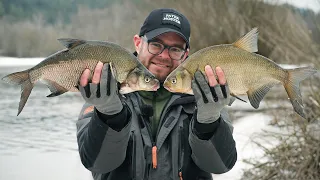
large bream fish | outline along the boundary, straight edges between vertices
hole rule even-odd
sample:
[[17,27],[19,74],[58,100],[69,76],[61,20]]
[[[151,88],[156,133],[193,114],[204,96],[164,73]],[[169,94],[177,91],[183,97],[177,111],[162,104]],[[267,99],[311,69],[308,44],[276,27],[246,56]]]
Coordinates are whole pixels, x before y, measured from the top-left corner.
[[224,72],[230,89],[231,95],[235,96],[240,95],[247,95],[252,106],[257,109],[263,98],[267,93],[275,84],[282,83],[286,90],[294,109],[300,116],[305,117],[303,108],[303,104],[299,86],[301,81],[317,72],[317,70],[310,67],[306,67],[291,69],[284,69],[271,60],[254,52],[258,51],[257,43],[258,39],[258,28],[251,29],[252,30],[237,41],[232,44],[226,44],[211,46],[200,50],[191,55],[172,72],[167,77],[164,83],[164,87],[169,91],[189,94],[193,94],[191,87],[191,82],[195,73],[199,68],[204,74],[204,66],[209,65],[212,67],[220,66]]
[[130,52],[124,48],[116,44],[110,42],[96,41],[89,41],[74,39],[58,39],[67,48],[48,57],[34,67],[23,71],[10,74],[2,78],[5,81],[12,84],[21,85],[21,96],[18,111],[18,115],[19,115],[26,103],[35,83],[40,80],[47,85],[51,92],[52,93],[46,97],[52,97],[60,95],[68,91],[78,91],[77,87],[82,72],[87,68],[91,70],[91,77],[92,77],[96,64],[100,61],[104,63],[110,63],[112,73],[116,80],[121,83],[120,92],[122,94],[140,90],[151,91],[156,91],[159,87],[159,82],[149,70]]

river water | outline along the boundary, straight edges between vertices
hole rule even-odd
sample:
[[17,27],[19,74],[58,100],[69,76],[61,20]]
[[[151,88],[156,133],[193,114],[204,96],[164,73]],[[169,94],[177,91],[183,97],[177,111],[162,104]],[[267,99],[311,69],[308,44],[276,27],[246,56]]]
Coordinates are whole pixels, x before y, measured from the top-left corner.
[[[77,149],[76,136],[76,123],[78,115],[84,101],[79,93],[74,93],[68,92],[60,96],[51,98],[45,97],[50,93],[47,87],[41,84],[37,84],[32,91],[27,103],[19,116],[17,116],[18,106],[20,99],[20,87],[15,85],[8,84],[0,80],[0,180],[19,180],[23,179],[32,180],[55,180],[59,179],[78,180],[92,180],[91,175],[81,164]],[[0,66],[0,78],[10,73],[26,69],[31,66]]]

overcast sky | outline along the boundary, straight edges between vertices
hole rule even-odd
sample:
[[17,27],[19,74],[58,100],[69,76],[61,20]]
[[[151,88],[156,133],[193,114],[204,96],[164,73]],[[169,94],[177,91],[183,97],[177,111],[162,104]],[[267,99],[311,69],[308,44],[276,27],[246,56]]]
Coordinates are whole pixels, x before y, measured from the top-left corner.
[[290,4],[294,4],[292,5],[303,8],[309,8],[315,11],[315,12],[319,12],[320,10],[320,0],[270,0],[268,1],[280,2],[278,1],[282,2],[286,2]]

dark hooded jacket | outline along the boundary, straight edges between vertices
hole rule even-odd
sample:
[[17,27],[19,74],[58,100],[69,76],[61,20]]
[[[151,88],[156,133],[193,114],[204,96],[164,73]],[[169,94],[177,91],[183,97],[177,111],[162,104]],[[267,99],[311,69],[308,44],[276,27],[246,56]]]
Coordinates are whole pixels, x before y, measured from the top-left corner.
[[[221,112],[221,116],[216,122],[209,124],[201,124],[196,120],[195,109],[195,101],[194,96],[170,93],[163,89],[161,91],[141,93],[136,92],[125,95],[124,102],[124,106],[121,112],[117,114],[109,116],[100,113],[92,106],[85,104],[80,114],[77,124],[77,136],[80,156],[83,164],[87,169],[91,171],[95,180],[141,180],[145,179],[160,180],[168,179],[177,180],[207,180],[212,179],[211,173],[218,174],[224,173],[230,170],[235,164],[237,157],[237,153],[234,140],[232,134],[232,129],[226,109]],[[157,147],[155,155],[157,162],[156,168],[153,167],[153,161],[152,154],[153,147]]]

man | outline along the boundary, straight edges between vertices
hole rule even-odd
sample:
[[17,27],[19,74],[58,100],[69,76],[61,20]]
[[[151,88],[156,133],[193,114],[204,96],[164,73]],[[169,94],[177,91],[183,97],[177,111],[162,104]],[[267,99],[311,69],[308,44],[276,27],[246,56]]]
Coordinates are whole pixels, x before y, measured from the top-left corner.
[[[157,92],[136,92],[128,94],[124,97],[119,95],[117,84],[111,73],[108,64],[98,63],[94,71],[92,82],[88,82],[90,70],[84,70],[80,80],[80,90],[86,102],[81,112],[77,123],[79,152],[83,165],[91,171],[95,180],[110,180],[153,179],[157,180],[172,179],[194,180],[199,179],[212,179],[211,173],[221,174],[228,171],[235,165],[237,154],[232,134],[232,129],[227,114],[223,108],[229,103],[230,97],[225,77],[221,68],[216,67],[217,80],[210,66],[205,66],[205,76],[200,71],[196,73],[192,86],[195,96],[180,94],[170,93],[161,86]],[[179,64],[185,60],[189,52],[190,24],[185,16],[173,9],[156,9],[149,14],[140,30],[139,35],[135,35],[133,39],[136,50],[135,54],[140,60],[162,83],[168,74],[176,68]],[[110,91],[108,93],[105,87],[109,87]],[[96,93],[99,87],[100,94]]]

